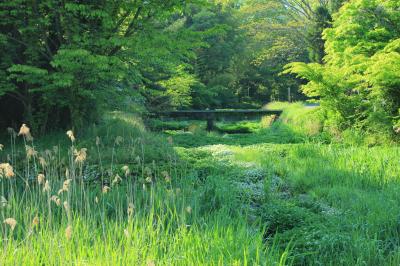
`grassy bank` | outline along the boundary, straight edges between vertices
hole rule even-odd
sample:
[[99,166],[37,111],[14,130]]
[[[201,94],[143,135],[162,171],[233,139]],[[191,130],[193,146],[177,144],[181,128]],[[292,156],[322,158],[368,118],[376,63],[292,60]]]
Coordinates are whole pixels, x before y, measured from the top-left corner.
[[[89,127],[78,137],[62,133],[32,141],[27,131],[20,136],[10,131],[10,145],[5,144],[2,154],[3,163],[8,161],[12,167],[2,164],[1,193],[1,247],[0,261],[6,265],[34,265],[41,264],[50,265],[71,264],[106,265],[123,264],[146,265],[172,265],[231,264],[238,265],[284,263],[286,253],[280,252],[272,245],[268,247],[264,244],[262,228],[248,225],[246,217],[231,211],[234,207],[220,208],[212,204],[214,184],[200,184],[198,178],[199,169],[193,168],[189,162],[178,157],[169,138],[146,131],[140,119],[130,114],[111,113],[98,125]],[[206,212],[204,206],[210,206]]]
[[205,163],[197,156],[191,161],[204,172],[218,171],[206,178],[228,180],[227,183],[217,183],[222,195],[228,194],[222,189],[230,185],[229,191],[237,196],[223,202],[247,202],[248,223],[257,223],[264,228],[264,241],[269,244],[274,243],[279,246],[282,253],[289,245],[289,262],[298,265],[398,265],[400,257],[399,228],[400,207],[397,195],[400,191],[399,179],[397,173],[399,169],[398,161],[400,150],[397,145],[379,145],[375,142],[371,143],[367,137],[353,132],[345,132],[338,136],[323,131],[324,123],[323,116],[318,107],[308,107],[301,104],[276,103],[266,108],[285,109],[280,120],[269,127],[246,134],[230,135],[214,133],[168,132],[173,137],[176,144],[185,147],[183,154],[196,154],[207,151],[220,163]]
[[236,124],[228,121],[218,123],[219,128],[231,129],[246,127],[250,133],[205,132],[204,124],[194,121],[171,122],[149,121],[159,126],[156,133],[147,131],[141,120],[132,114],[110,113],[100,124],[89,127],[74,140],[64,132],[30,142],[27,135],[18,137],[1,151],[2,162],[9,162],[13,167],[14,175],[6,176],[4,164],[1,181],[1,260],[5,265],[70,264],[105,265],[124,264],[149,265],[400,265],[400,218],[399,146],[365,146],[351,141],[339,144],[322,131],[323,119],[317,107],[310,108],[298,103],[282,106],[285,110],[280,120],[270,124],[266,118]]

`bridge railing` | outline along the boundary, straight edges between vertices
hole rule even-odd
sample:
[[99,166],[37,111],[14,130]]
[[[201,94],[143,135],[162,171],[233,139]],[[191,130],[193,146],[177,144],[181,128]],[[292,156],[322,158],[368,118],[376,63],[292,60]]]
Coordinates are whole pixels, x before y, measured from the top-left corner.
[[218,118],[225,117],[223,118],[229,117],[236,116],[234,117],[243,116],[248,117],[258,115],[274,115],[278,117],[282,114],[282,110],[276,110],[254,109],[237,109],[233,110],[184,110],[170,111],[160,112],[154,113],[154,116],[159,117],[179,118],[186,117],[193,120],[207,120],[207,130],[209,131],[213,130],[214,126],[214,121]]

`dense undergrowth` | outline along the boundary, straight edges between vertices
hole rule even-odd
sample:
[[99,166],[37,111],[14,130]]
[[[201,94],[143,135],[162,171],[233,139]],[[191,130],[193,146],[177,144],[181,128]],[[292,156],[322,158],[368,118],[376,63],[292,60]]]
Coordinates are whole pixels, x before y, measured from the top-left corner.
[[[150,121],[146,124],[156,125],[162,134],[148,132],[136,116],[122,113],[111,113],[98,125],[89,127],[72,142],[64,132],[32,142],[27,135],[16,137],[11,132],[11,142],[1,152],[1,161],[12,164],[14,176],[7,177],[3,170],[1,208],[1,259],[6,265],[23,264],[31,265],[78,264],[100,265],[121,264],[152,265],[398,265],[400,261],[400,202],[398,198],[400,187],[398,179],[400,149],[396,145],[367,146],[364,141],[356,142],[351,139],[338,144],[338,139],[323,131],[323,118],[317,107],[305,107],[301,104],[286,105],[281,119],[271,124],[269,118],[238,123],[222,121],[217,124],[218,132],[206,133],[204,123],[196,121]],[[249,133],[229,134],[223,129],[235,130],[236,124],[241,131],[245,127]]]
[[271,264],[285,260],[285,253],[279,251],[272,245],[268,247],[264,245],[262,228],[248,225],[246,218],[239,214],[232,205],[224,206],[226,202],[214,203],[213,185],[204,186],[198,178],[198,170],[177,156],[171,139],[146,131],[138,118],[130,114],[110,113],[100,125],[89,127],[76,139],[72,132],[56,134],[33,141],[27,128],[22,126],[19,136],[10,128],[10,144],[5,144],[1,157],[5,163],[1,165],[1,264],[46,265],[69,264],[109,265],[120,264],[151,265],[248,264]]

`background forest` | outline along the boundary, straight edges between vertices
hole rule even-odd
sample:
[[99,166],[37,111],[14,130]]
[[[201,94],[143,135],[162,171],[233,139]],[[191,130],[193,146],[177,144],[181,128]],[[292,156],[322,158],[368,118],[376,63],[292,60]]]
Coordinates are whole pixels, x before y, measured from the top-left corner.
[[242,108],[257,108],[269,101],[314,99],[320,101],[327,117],[327,127],[332,131],[340,131],[350,127],[393,135],[398,126],[399,106],[399,14],[397,1],[284,0],[166,1],[28,1],[3,1],[0,5],[0,77],[1,127],[15,126],[23,122],[30,124],[34,132],[42,134],[48,130],[71,127],[78,130],[87,122],[96,122],[107,109],[131,109],[142,112],[170,109]]

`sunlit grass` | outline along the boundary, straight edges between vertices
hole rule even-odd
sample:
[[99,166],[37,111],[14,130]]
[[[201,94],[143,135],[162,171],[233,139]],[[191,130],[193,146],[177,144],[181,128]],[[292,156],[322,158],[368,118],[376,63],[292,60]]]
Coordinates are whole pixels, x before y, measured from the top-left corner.
[[[118,115],[107,119],[105,124],[89,130],[82,137],[76,136],[72,130],[61,136],[64,144],[46,148],[44,143],[37,144],[25,134],[11,133],[11,144],[3,150],[3,158],[13,164],[5,165],[1,175],[1,196],[0,217],[1,221],[0,260],[2,265],[53,265],[66,264],[89,265],[237,265],[270,265],[285,261],[285,251],[280,252],[272,245],[264,245],[262,227],[248,225],[246,217],[231,212],[232,207],[214,208],[212,202],[209,206],[213,211],[205,212],[203,208],[211,198],[204,196],[205,189],[199,186],[194,174],[187,164],[179,161],[171,145],[167,140],[136,127],[137,120],[131,116]],[[148,158],[161,158],[156,161]]]
[[[293,255],[299,252],[297,261],[341,264],[362,263],[369,265],[398,265],[400,257],[399,249],[400,243],[399,239],[400,231],[399,223],[400,211],[399,198],[400,188],[399,165],[400,147],[349,147],[337,145],[297,144],[291,145],[262,145],[243,147],[231,147],[237,161],[255,162],[269,173],[270,178],[276,176],[282,179],[286,184],[281,188],[284,195],[290,195],[288,201],[295,205],[316,212],[320,203],[324,214],[318,214],[320,221],[313,217],[313,222],[305,222],[289,230],[279,233],[275,237],[293,241],[294,248]],[[311,254],[300,254],[312,249],[316,252]],[[284,214],[283,210],[279,208],[278,213]]]
[[84,133],[77,136],[70,132],[32,141],[29,137],[12,134],[1,152],[2,166],[0,210],[1,228],[1,246],[0,261],[7,265],[67,264],[88,265],[288,265],[398,265],[400,261],[400,201],[399,164],[400,148],[396,146],[352,146],[351,142],[344,144],[324,144],[297,131],[292,124],[279,121],[250,134],[224,134],[206,131],[195,123],[188,123],[188,130],[169,130],[163,137],[136,126],[141,120],[129,115],[118,113],[106,118],[105,123],[91,127]]

